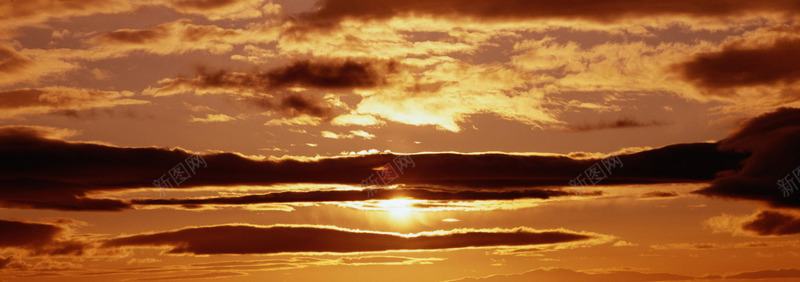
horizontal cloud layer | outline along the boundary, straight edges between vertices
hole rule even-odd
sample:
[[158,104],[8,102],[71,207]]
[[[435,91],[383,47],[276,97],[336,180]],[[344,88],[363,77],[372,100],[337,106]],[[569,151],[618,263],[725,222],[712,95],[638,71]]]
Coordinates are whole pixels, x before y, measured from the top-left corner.
[[662,126],[667,123],[660,121],[640,121],[629,117],[625,117],[615,120],[616,121],[601,122],[593,124],[580,124],[574,125],[569,127],[568,130],[573,131],[585,131],[598,130],[611,129],[628,128],[641,127]]
[[147,104],[148,101],[134,99],[134,93],[126,91],[119,92],[115,91],[102,91],[87,89],[80,89],[65,87],[47,87],[36,89],[22,89],[6,91],[0,91],[0,119],[14,118],[20,116],[42,114],[70,114],[76,111],[87,110],[101,108],[109,108],[126,105]]
[[103,244],[107,247],[134,246],[172,246],[171,253],[214,254],[259,254],[305,252],[336,252],[340,253],[403,250],[424,250],[481,247],[511,246],[564,243],[592,239],[600,235],[583,234],[563,230],[539,231],[523,227],[512,229],[465,229],[408,234],[362,231],[331,227],[317,226],[282,226],[221,225],[189,228],[172,231],[136,235],[112,239]]
[[[87,192],[153,187],[153,182],[192,155],[186,151],[155,148],[126,148],[95,144],[63,141],[45,138],[47,131],[15,126],[0,129],[0,200],[0,205],[11,207],[46,208],[70,210],[119,210],[129,205],[118,200],[86,198]],[[495,154],[471,154],[440,153],[411,155],[415,167],[406,168],[403,175],[395,180],[392,184],[452,186],[456,188],[482,188],[567,186],[569,181],[596,164],[597,160],[574,159],[564,156],[534,156]],[[364,179],[375,173],[375,169],[391,162],[397,155],[386,154],[346,157],[321,158],[311,161],[288,159],[276,161],[256,161],[229,152],[202,156],[208,164],[180,186],[193,187],[209,185],[265,185],[285,183],[333,183],[359,185]],[[603,180],[603,184],[696,182],[713,180],[716,172],[735,169],[744,155],[716,151],[716,144],[699,143],[671,146],[619,157],[624,166],[615,170]],[[494,199],[498,194],[479,194]]]
[[198,1],[176,0],[142,1],[104,0],[74,0],[69,2],[40,0],[31,0],[29,1],[14,1],[7,5],[0,6],[0,21],[3,25],[13,27],[18,26],[33,25],[53,19],[66,19],[72,17],[87,16],[101,14],[116,14],[132,12],[139,8],[147,6],[163,6],[171,8],[180,13],[202,15],[211,20],[255,18],[263,15],[262,10],[267,14],[274,9],[274,4],[266,4],[264,0],[212,0]]
[[721,275],[708,275],[701,277],[696,277],[667,273],[645,273],[634,271],[625,271],[591,272],[577,271],[560,268],[552,268],[548,269],[538,269],[519,274],[501,275],[495,275],[479,278],[467,278],[449,281],[453,282],[486,281],[484,282],[518,281],[614,281],[686,281],[700,279],[706,280],[727,279],[760,279],[783,278],[795,278],[800,277],[800,270],[796,269],[767,270],[748,272],[744,272],[725,276]]
[[560,196],[573,195],[569,192],[558,190],[523,190],[494,192],[480,191],[446,191],[427,189],[376,189],[368,194],[362,191],[317,191],[295,192],[282,192],[257,195],[252,195],[233,197],[219,197],[184,199],[135,199],[130,202],[137,205],[180,205],[188,207],[195,207],[201,205],[237,205],[271,203],[314,202],[332,202],[378,200],[387,200],[399,198],[409,198],[427,200],[461,200],[465,201],[476,200],[504,200],[529,198],[540,199],[547,199],[554,196]]
[[632,271],[611,271],[603,273],[590,273],[560,268],[552,268],[550,269],[538,269],[519,274],[501,275],[496,275],[479,278],[467,278],[455,280],[451,280],[452,282],[485,281],[493,281],[497,282],[502,281],[658,281],[693,280],[695,277],[665,273],[644,273]]
[[452,0],[437,1],[436,3],[420,0],[398,1],[383,0],[379,1],[365,0],[327,0],[319,2],[319,10],[303,15],[302,19],[327,22],[351,18],[362,19],[377,19],[408,15],[461,16],[492,20],[513,19],[584,19],[603,22],[616,21],[627,18],[667,15],[679,16],[712,17],[732,16],[756,12],[797,13],[800,9],[796,1],[784,0],[757,2],[746,2],[719,0],[704,1],[700,2],[685,0],[666,2],[656,2],[643,0],[631,1],[618,0],[598,2],[589,0],[553,1],[538,0],[526,1],[506,0],[489,2],[477,0],[460,1]]

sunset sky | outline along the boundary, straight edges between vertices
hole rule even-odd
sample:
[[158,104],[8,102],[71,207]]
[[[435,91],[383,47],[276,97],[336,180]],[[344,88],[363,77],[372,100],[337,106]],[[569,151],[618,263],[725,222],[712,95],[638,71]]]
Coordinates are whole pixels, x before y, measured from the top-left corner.
[[800,0],[670,0],[493,0],[0,0],[0,281],[659,281],[714,280],[737,281],[800,281],[800,68]]

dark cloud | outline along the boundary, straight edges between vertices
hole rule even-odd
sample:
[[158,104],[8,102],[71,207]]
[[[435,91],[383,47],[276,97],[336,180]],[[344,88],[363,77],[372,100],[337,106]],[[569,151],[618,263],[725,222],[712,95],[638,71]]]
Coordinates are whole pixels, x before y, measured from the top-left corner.
[[800,269],[781,269],[779,270],[766,270],[751,272],[745,272],[733,275],[726,276],[725,279],[768,279],[791,278],[800,278]]
[[791,235],[800,233],[800,218],[793,215],[772,211],[762,211],[757,214],[755,219],[742,224],[742,229],[745,230],[754,232],[759,235],[763,236],[774,235]]
[[218,8],[228,6],[238,2],[237,0],[174,0],[170,2],[173,7],[182,8],[187,8],[203,10],[217,9]]
[[57,234],[61,232],[61,228],[53,225],[30,223],[14,221],[0,220],[0,229],[3,235],[0,239],[0,246],[5,247],[11,247],[42,246],[50,243]]
[[11,74],[18,70],[22,69],[31,64],[32,64],[32,60],[19,54],[14,50],[5,46],[0,45],[0,73]]
[[772,45],[759,48],[744,48],[736,46],[729,46],[718,52],[697,54],[693,59],[680,65],[679,68],[685,79],[699,86],[707,88],[725,88],[782,83],[791,83],[800,80],[800,51],[800,39],[779,39]]
[[786,0],[751,2],[723,0],[695,1],[688,0],[670,1],[655,1],[639,0],[635,1],[619,0],[603,1],[581,0],[556,1],[536,0],[521,1],[517,0],[486,1],[478,0],[445,0],[433,2],[422,0],[394,1],[388,0],[324,0],[319,2],[317,10],[300,16],[302,20],[319,25],[327,24],[349,18],[366,20],[375,19],[384,19],[412,14],[419,16],[456,16],[492,20],[535,19],[581,19],[605,22],[617,21],[625,18],[663,16],[721,17],[761,12],[796,13],[800,8],[796,1]]
[[658,126],[662,126],[666,125],[666,122],[658,121],[652,121],[646,122],[627,117],[623,117],[615,121],[610,121],[602,122],[591,124],[580,124],[568,127],[568,131],[585,131],[600,130],[609,129],[628,128],[645,127]]
[[286,115],[291,116],[298,116],[304,114],[312,116],[321,117],[330,117],[332,114],[330,108],[326,108],[318,105],[319,103],[303,97],[298,95],[290,95],[283,98],[279,107]]
[[[48,139],[39,132],[22,130],[18,127],[0,127],[0,195],[0,205],[11,207],[45,208],[69,210],[117,210],[127,208],[128,204],[117,200],[87,198],[88,192],[152,187],[155,180],[192,155],[179,149],[143,148],[123,148],[104,145]],[[579,160],[556,156],[528,156],[497,154],[470,155],[449,153],[411,155],[415,166],[420,169],[409,168],[391,184],[405,184],[409,187],[424,185],[451,187],[455,189],[489,189],[523,187],[567,186],[569,181],[597,162],[597,160]],[[209,185],[267,185],[285,183],[333,183],[359,185],[362,180],[374,174],[376,168],[392,162],[396,155],[384,154],[349,157],[322,158],[314,161],[288,159],[277,161],[260,161],[248,159],[229,152],[202,156],[208,165],[184,182],[179,188]],[[603,180],[603,184],[696,182],[713,180],[717,172],[735,169],[743,154],[718,152],[714,143],[676,145],[619,157],[625,165]],[[522,197],[522,195],[506,194],[472,194],[487,197]],[[450,195],[429,193],[426,197],[471,197],[467,194]],[[530,192],[523,197],[541,197]]]
[[513,246],[564,243],[592,239],[593,236],[565,231],[538,231],[528,228],[475,230],[465,229],[406,235],[395,233],[361,231],[321,226],[261,226],[221,225],[190,228],[174,231],[143,234],[112,239],[102,245],[109,247],[134,246],[173,246],[169,252],[174,254],[189,253],[201,255],[206,254],[259,254],[305,252],[335,252],[339,253],[388,251],[393,250],[426,250],[477,247]]
[[0,108],[12,108],[28,107],[40,105],[49,106],[58,106],[57,101],[39,100],[40,95],[47,93],[43,90],[37,89],[20,89],[18,90],[0,91]]
[[217,197],[193,199],[148,199],[132,200],[132,204],[141,205],[182,205],[188,207],[196,207],[209,204],[230,205],[273,203],[308,202],[364,201],[369,200],[386,200],[400,198],[408,198],[430,200],[505,200],[531,198],[542,199],[547,199],[553,196],[565,196],[573,194],[559,190],[523,190],[494,192],[484,191],[439,191],[427,189],[415,189],[377,189],[374,194],[369,195],[362,191],[320,191],[298,192],[282,192],[257,195],[251,195],[235,197]]
[[486,282],[494,281],[498,282],[503,281],[599,281],[662,281],[691,280],[695,279],[694,277],[667,273],[645,273],[630,271],[612,271],[604,273],[588,273],[560,268],[553,268],[549,269],[538,269],[519,274],[499,275],[495,275],[479,278],[465,278],[452,281],[455,282],[481,281]]
[[198,69],[199,75],[194,78],[182,78],[168,79],[161,82],[165,90],[172,87],[187,86],[202,89],[225,89],[234,90],[243,89],[257,91],[263,91],[296,86],[319,88],[368,88],[378,86],[386,83],[385,74],[394,72],[395,63],[391,62],[386,63],[374,62],[360,62],[348,60],[342,61],[309,61],[296,61],[284,66],[267,71],[255,71],[247,73],[231,72],[224,70],[208,71],[204,66]]
[[95,42],[120,43],[124,43],[143,44],[155,42],[169,36],[169,30],[164,26],[160,26],[152,29],[134,30],[119,30],[103,34],[92,39]]
[[0,206],[11,208],[51,209],[69,211],[117,211],[130,208],[130,204],[118,200],[110,199],[94,199],[87,197],[86,192],[93,190],[99,190],[103,186],[86,185],[41,179],[17,178],[13,179],[4,179],[0,180]]
[[641,195],[640,197],[645,198],[658,198],[675,197],[679,196],[676,192],[670,191],[667,192],[663,191],[651,191],[653,192],[648,192]]
[[800,191],[795,190],[794,194],[784,195],[777,184],[779,179],[794,178],[792,171],[800,166],[800,113],[800,109],[788,108],[781,108],[772,113],[768,113],[753,119],[744,124],[740,129],[721,141],[719,146],[720,150],[732,150],[751,154],[742,163],[742,168],[721,172],[709,187],[696,191],[700,194],[711,196],[764,201],[774,206],[800,207]]
[[304,87],[320,89],[343,89],[370,88],[378,87],[387,83],[387,75],[396,71],[396,63],[390,62],[341,60],[311,61],[305,60],[295,62],[266,71],[232,72],[223,69],[219,70],[209,70],[205,67],[198,68],[199,75],[193,78],[180,78],[165,79],[159,82],[161,88],[151,91],[156,95],[170,95],[190,91],[196,91],[200,93],[244,93],[236,98],[265,109],[277,111],[285,116],[292,117],[305,115],[330,119],[335,116],[334,107],[316,97],[287,90],[292,87]]
[[295,93],[291,93],[277,99],[273,99],[264,97],[251,98],[243,99],[246,101],[265,110],[273,110],[278,112],[285,116],[294,117],[305,115],[327,119],[331,119],[335,116],[333,107],[325,103],[314,98]]
[[0,270],[7,268],[11,265],[13,257],[9,257],[5,258],[0,258]]
[[63,241],[58,237],[64,232],[64,228],[55,225],[5,220],[0,220],[0,248],[17,248],[29,251],[32,255],[81,255],[85,247],[85,244],[75,241]]
[[[299,61],[285,67],[272,70],[266,73],[266,76],[269,80],[270,85],[274,87],[299,85],[302,86],[310,86],[324,88],[342,88],[373,87],[386,83],[383,77],[376,68],[375,63],[369,62],[357,62],[348,60],[341,63],[322,63],[306,61]],[[395,66],[395,62],[388,62],[386,66],[387,72],[394,72]]]

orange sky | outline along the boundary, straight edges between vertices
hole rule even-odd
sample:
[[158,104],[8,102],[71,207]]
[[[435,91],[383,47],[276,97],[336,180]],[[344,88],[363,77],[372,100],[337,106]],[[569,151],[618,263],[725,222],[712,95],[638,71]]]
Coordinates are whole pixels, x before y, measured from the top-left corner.
[[796,0],[752,1],[656,1],[300,0],[71,0],[10,1],[0,2],[0,281],[136,281],[140,280],[299,281],[675,281],[706,279],[790,281],[800,279],[800,269],[793,264],[800,255],[800,54],[800,3]]

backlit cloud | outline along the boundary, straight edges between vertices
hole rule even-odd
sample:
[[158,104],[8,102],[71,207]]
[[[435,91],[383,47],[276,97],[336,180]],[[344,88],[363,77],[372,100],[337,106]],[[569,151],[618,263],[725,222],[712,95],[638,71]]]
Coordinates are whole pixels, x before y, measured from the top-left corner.
[[720,150],[734,150],[751,154],[748,158],[743,161],[743,166],[739,169],[731,170],[721,174],[709,187],[699,190],[698,193],[709,196],[756,200],[762,201],[774,206],[783,206],[798,207],[800,203],[794,198],[784,194],[777,184],[779,180],[788,177],[795,177],[790,173],[800,165],[800,148],[795,144],[800,144],[800,109],[783,108],[770,113],[759,116],[742,125],[738,130],[720,142]]
[[756,236],[782,236],[800,234],[800,216],[787,211],[773,210],[762,210],[754,214],[747,216],[737,216],[725,214],[708,219],[705,224],[715,232],[727,233],[731,233],[735,235]]
[[[101,210],[114,211],[129,208],[129,203],[114,199],[95,199],[88,196],[89,192],[153,187],[154,180],[191,155],[187,151],[156,148],[129,148],[78,142],[68,142],[46,138],[40,131],[21,130],[17,127],[5,127],[0,132],[0,191],[0,205],[11,207],[68,210]],[[498,154],[454,154],[436,153],[411,155],[416,166],[425,169],[409,169],[393,184],[422,185],[443,185],[467,188],[493,189],[523,187],[566,186],[569,181],[597,161],[590,159],[574,159],[564,156],[533,156]],[[333,183],[357,185],[366,177],[374,173],[373,169],[392,161],[397,156],[390,154],[374,154],[306,160],[290,158],[275,160],[255,160],[231,153],[217,153],[203,156],[209,167],[182,184],[182,188],[206,186],[263,185],[286,183]],[[743,155],[716,151],[716,144],[700,143],[672,146],[620,156],[625,167],[604,180],[605,184],[694,182],[713,180],[718,172],[736,168]],[[531,197],[537,198],[534,191],[521,194],[472,194],[473,196],[422,195],[422,198],[440,199],[507,199]],[[277,197],[230,199],[234,201],[285,201],[294,197],[289,194]],[[319,201],[313,194],[296,195]],[[94,173],[94,167],[103,167],[104,174]],[[335,197],[352,195],[345,193],[340,195],[326,194]]]
[[301,16],[301,19],[320,24],[340,21],[351,18],[367,20],[376,19],[385,19],[397,16],[405,16],[410,14],[422,16],[457,16],[487,20],[542,19],[582,19],[601,22],[610,22],[630,18],[662,16],[721,17],[741,15],[747,13],[768,12],[778,14],[793,14],[799,12],[795,2],[786,0],[753,3],[733,2],[721,0],[705,1],[701,3],[687,0],[659,3],[654,3],[647,1],[627,1],[619,0],[602,2],[584,1],[554,2],[541,0],[520,2],[511,0],[487,2],[475,0],[465,1],[445,0],[433,4],[420,0],[403,1],[335,0],[319,1],[319,9]]
[[[491,192],[466,190],[462,191],[450,191],[439,189],[426,189],[407,188],[403,189],[380,189],[369,195],[361,190],[341,191],[281,192],[233,197],[219,197],[176,199],[135,199],[131,201],[132,204],[145,206],[170,205],[179,205],[191,208],[197,208],[203,205],[241,205],[275,203],[331,202],[367,201],[372,200],[387,200],[405,198],[420,200],[443,201],[505,200],[522,199],[547,199],[551,197],[568,196],[574,194],[559,190],[547,190],[535,189]],[[425,206],[425,202],[418,205]]]
[[401,250],[424,250],[481,247],[494,247],[567,243],[595,238],[603,235],[587,233],[581,233],[564,230],[546,230],[540,231],[525,227],[518,227],[514,229],[464,229],[406,234],[355,230],[323,226],[297,225],[254,226],[249,225],[221,225],[187,228],[171,231],[127,236],[109,240],[103,244],[107,247],[138,246],[170,246],[169,254],[189,253],[199,255],[208,254],[258,254],[308,252],[334,253],[373,252]]
[[0,241],[0,249],[16,248],[26,251],[31,255],[81,255],[83,251],[86,247],[85,243],[62,238],[66,230],[60,226],[50,224],[36,223],[18,221],[0,220],[0,229],[4,233]]
[[151,88],[144,92],[159,96],[175,94],[186,91],[200,94],[216,92],[227,92],[254,93],[283,88],[294,87],[333,88],[368,88],[377,86],[385,83],[384,73],[392,72],[393,68],[392,64],[381,65],[370,62],[342,61],[323,62],[297,61],[290,64],[267,71],[260,71],[247,73],[233,72],[222,70],[208,72],[203,68],[199,69],[200,75],[193,78],[178,78],[159,80],[160,88]]
[[264,0],[168,0],[167,5],[180,13],[201,15],[211,20],[220,20],[243,19],[259,18],[265,15],[273,16],[280,11],[280,5],[275,4]]
[[800,46],[800,39],[779,39],[772,44],[758,48],[729,46],[718,52],[697,54],[692,60],[683,64],[682,69],[684,77],[701,87],[712,88],[729,88],[743,86],[785,84],[790,84],[800,80],[800,56],[795,52]]

